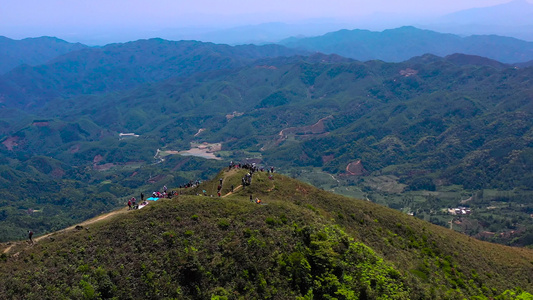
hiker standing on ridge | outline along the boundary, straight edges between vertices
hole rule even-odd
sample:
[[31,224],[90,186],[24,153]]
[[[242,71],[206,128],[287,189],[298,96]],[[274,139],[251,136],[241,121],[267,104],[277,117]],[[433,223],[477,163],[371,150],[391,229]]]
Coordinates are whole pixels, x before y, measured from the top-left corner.
[[140,197],[141,199],[141,204],[144,200],[144,195],[141,191]]
[[129,209],[127,210],[131,210],[132,208],[132,203],[130,198],[128,201],[128,205]]
[[163,188],[164,193],[166,193],[167,192],[167,188],[165,184]]
[[33,239],[32,241],[33,231],[29,230],[28,233],[28,238],[32,245],[34,244]]

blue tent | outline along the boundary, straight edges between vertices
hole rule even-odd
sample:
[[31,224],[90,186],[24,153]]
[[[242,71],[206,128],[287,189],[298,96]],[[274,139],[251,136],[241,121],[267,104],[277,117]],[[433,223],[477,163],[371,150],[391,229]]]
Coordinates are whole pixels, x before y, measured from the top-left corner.
[[160,198],[149,197],[151,198],[147,198],[146,200],[151,201],[156,201]]

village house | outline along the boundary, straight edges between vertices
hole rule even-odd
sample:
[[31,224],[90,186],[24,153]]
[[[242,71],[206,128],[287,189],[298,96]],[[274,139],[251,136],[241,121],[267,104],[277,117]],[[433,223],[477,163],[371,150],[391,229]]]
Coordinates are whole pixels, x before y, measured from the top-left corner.
[[471,213],[471,212],[470,208],[467,208],[463,206],[460,206],[456,208],[449,208],[448,211],[450,214],[455,215],[470,215]]

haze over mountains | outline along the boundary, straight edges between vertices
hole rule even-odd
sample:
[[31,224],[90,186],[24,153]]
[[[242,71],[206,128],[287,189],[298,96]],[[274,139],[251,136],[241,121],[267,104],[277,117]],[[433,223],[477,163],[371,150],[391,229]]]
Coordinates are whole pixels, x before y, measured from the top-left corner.
[[195,39],[199,40],[233,44],[252,43],[274,43],[291,36],[298,36],[311,37],[343,29],[364,29],[374,31],[381,31],[387,29],[405,26],[411,26],[446,33],[452,33],[463,37],[473,35],[498,35],[512,37],[528,41],[533,41],[533,4],[525,0],[515,0],[507,3],[493,6],[463,10],[443,15],[433,14],[422,14],[414,12],[410,14],[389,12],[390,13],[377,13],[349,18],[329,18],[314,20],[306,20],[294,23],[284,22],[270,22],[252,25],[246,25],[220,30],[205,30],[197,29],[196,32],[190,29],[174,30],[161,30],[157,35],[169,39]]
[[[298,7],[296,2],[282,7],[295,10],[295,14],[285,14],[274,11],[259,10],[252,14],[238,14],[240,8],[233,12],[222,13],[234,4],[222,5],[218,12],[213,11],[209,14],[191,12],[171,18],[161,18],[147,25],[145,18],[136,15],[132,20],[128,19],[128,11],[121,10],[121,16],[113,16],[113,12],[119,5],[107,9],[94,7],[102,13],[89,17],[85,15],[90,12],[76,10],[73,4],[63,4],[64,14],[80,14],[79,19],[89,24],[93,21],[100,20],[100,24],[93,26],[80,26],[67,16],[62,16],[61,12],[50,10],[48,6],[34,5],[42,10],[31,13],[31,6],[24,9],[26,15],[35,19],[30,22],[21,19],[19,26],[7,23],[18,21],[13,15],[6,15],[4,19],[4,32],[0,34],[16,39],[46,35],[58,37],[73,42],[80,42],[91,46],[153,38],[157,37],[170,40],[195,40],[236,45],[248,43],[274,43],[292,36],[312,37],[343,29],[360,29],[378,31],[405,26],[410,26],[463,36],[497,34],[533,42],[533,4],[525,0],[515,0],[500,5],[460,10],[457,3],[449,3],[441,4],[437,2],[425,3],[419,7],[413,6],[415,1],[401,5],[397,3],[377,8],[372,11],[367,10],[368,3],[345,3],[339,2],[329,3],[329,8],[343,6],[343,12],[324,9],[322,13],[305,17],[306,11],[311,10],[310,6]],[[38,23],[47,17],[45,12],[49,14],[48,18],[58,17],[48,22],[56,26]],[[180,13],[181,9],[177,11],[167,8],[164,14]],[[149,10],[156,10],[162,3],[154,3]],[[120,25],[114,23],[120,18],[124,19]],[[23,9],[15,4],[12,10]],[[489,5],[489,2],[469,6]],[[398,9],[386,11],[389,6]],[[469,7],[466,0],[463,7]],[[130,4],[134,8],[138,3]],[[245,5],[242,9],[247,9],[249,5]],[[433,11],[426,11],[433,6]],[[496,3],[502,1],[490,1]],[[40,25],[30,25],[36,23]]]
[[485,8],[474,8],[449,14],[436,19],[430,23],[426,23],[423,27],[425,28],[464,35],[481,34],[493,34],[513,37],[529,41],[533,41],[533,4],[525,0],[515,0],[507,3]]

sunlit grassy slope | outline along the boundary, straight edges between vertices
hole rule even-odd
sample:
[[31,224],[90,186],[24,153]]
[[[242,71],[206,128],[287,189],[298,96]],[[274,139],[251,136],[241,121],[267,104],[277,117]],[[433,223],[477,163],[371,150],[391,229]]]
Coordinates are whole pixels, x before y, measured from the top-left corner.
[[[32,247],[16,247],[0,259],[0,299],[26,299],[63,298],[86,299],[110,298],[121,299],[296,299],[438,299],[451,299],[499,297],[504,293],[512,299],[511,294],[526,296],[533,290],[533,251],[526,249],[512,248],[479,241],[372,203],[332,194],[276,173],[272,180],[263,172],[254,174],[252,185],[243,189],[238,186],[247,170],[224,170],[211,181],[202,183],[197,189],[184,190],[184,195],[168,200],[159,200],[138,211],[133,211],[79,230],[58,234],[38,242]],[[223,178],[222,198],[215,197],[219,178]],[[250,195],[263,201],[263,206],[249,201]],[[233,183],[236,193],[227,195]],[[208,196],[196,196],[204,190]]]

